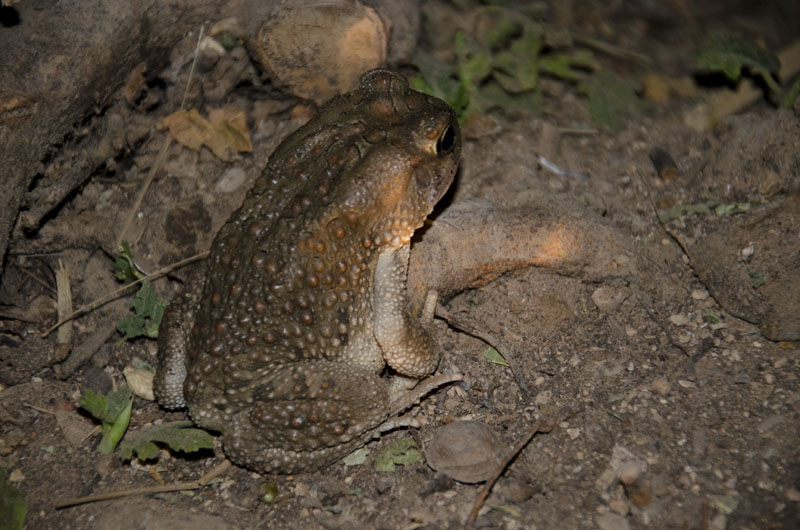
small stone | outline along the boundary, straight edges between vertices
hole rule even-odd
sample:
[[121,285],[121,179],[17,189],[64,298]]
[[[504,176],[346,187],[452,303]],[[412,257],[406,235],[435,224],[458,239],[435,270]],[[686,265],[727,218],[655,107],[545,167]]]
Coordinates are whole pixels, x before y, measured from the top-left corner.
[[592,293],[592,300],[599,309],[604,312],[610,312],[616,310],[630,295],[630,291],[625,288],[619,288],[608,286],[601,286]]
[[693,389],[697,387],[697,386],[694,382],[687,380],[683,379],[679,379],[678,382],[679,386],[683,387],[684,388]]
[[710,522],[708,526],[708,530],[726,530],[727,526],[727,517],[722,514],[717,514]]
[[573,440],[577,439],[580,435],[580,429],[576,428],[570,428],[566,430],[566,431],[571,440]]
[[225,171],[220,179],[215,186],[215,190],[224,193],[230,193],[237,190],[238,188],[242,186],[246,179],[246,174],[243,168],[236,166],[230,168]]
[[696,300],[704,300],[708,299],[709,295],[709,292],[705,289],[696,289],[691,292],[691,297]]
[[609,502],[609,507],[611,511],[622,516],[628,515],[629,509],[629,505],[626,500],[621,498],[613,499]]
[[596,517],[596,525],[602,530],[630,530],[630,526],[626,518],[613,512],[609,512]]
[[431,440],[425,447],[425,455],[428,463],[433,469],[461,482],[468,483],[475,483],[485,481],[495,470],[500,460],[500,449],[494,433],[488,425],[477,421],[457,421],[439,428],[435,431]]
[[800,491],[794,488],[787,488],[786,492],[786,498],[791,501],[794,502],[800,502]]
[[517,479],[505,479],[498,484],[499,490],[502,494],[504,498],[513,503],[521,503],[526,501],[532,497],[537,492],[531,484]]
[[770,384],[770,385],[775,383],[776,379],[775,375],[771,373],[767,373],[763,375],[765,383]]
[[630,326],[626,326],[625,330],[626,334],[628,337],[632,337],[636,335],[637,334],[637,330],[634,328]]
[[656,378],[651,384],[651,388],[659,394],[663,396],[668,395],[671,390],[671,385],[666,379],[662,378]]
[[551,390],[544,390],[546,391],[539,392],[536,396],[534,401],[537,406],[546,405],[552,403],[553,399],[553,395]]
[[774,368],[779,369],[786,365],[788,361],[788,358],[784,357],[785,358],[778,359],[774,361],[773,366]]
[[669,321],[673,324],[679,326],[684,326],[689,324],[690,320],[688,316],[683,314],[674,314],[669,317]]
[[645,471],[645,465],[643,461],[631,460],[623,463],[619,470],[619,480],[625,485],[630,485],[635,483]]

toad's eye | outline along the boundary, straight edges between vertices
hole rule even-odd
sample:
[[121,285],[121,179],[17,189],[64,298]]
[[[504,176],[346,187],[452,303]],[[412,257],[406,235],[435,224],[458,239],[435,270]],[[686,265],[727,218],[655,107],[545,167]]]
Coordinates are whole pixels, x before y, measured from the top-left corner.
[[456,139],[456,134],[452,125],[448,125],[438,138],[436,145],[436,154],[440,156],[446,155],[448,153],[454,148]]

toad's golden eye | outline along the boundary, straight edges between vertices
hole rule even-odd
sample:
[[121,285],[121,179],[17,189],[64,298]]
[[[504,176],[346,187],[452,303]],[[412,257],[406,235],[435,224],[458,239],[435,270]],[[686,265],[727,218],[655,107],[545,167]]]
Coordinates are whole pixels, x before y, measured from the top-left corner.
[[456,134],[454,128],[450,125],[448,125],[438,138],[436,145],[436,151],[437,155],[442,156],[448,154],[454,147]]

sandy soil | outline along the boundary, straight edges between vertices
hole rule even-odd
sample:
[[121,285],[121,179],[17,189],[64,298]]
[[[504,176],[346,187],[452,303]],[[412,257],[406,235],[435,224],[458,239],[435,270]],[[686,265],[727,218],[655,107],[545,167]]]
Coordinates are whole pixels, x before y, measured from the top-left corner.
[[[441,425],[469,418],[489,425],[497,455],[507,455],[540,419],[555,423],[551,431],[537,433],[507,468],[488,498],[475,526],[482,528],[594,528],[755,529],[800,527],[800,322],[800,121],[796,110],[777,110],[763,102],[705,134],[691,130],[681,119],[696,101],[678,98],[648,106],[619,132],[573,133],[575,127],[591,128],[586,102],[569,87],[549,91],[542,116],[489,114],[490,121],[466,125],[462,165],[455,184],[435,214],[434,226],[464,204],[530,213],[533,238],[551,219],[567,218],[588,249],[611,245],[620,252],[598,264],[599,249],[574,262],[503,269],[489,282],[446,298],[445,308],[495,338],[519,369],[525,390],[509,368],[486,360],[487,343],[437,320],[438,339],[443,353],[440,369],[466,374],[467,381],[429,396],[414,411],[425,424],[418,431],[398,431],[370,443],[368,460],[358,467],[338,464],[315,474],[263,477],[236,466],[202,491],[130,497],[56,510],[52,504],[73,496],[198,478],[222,461],[222,450],[189,456],[164,452],[156,463],[125,462],[95,453],[91,421],[76,412],[77,398],[85,387],[103,391],[122,381],[123,367],[155,362],[155,341],[121,342],[113,324],[128,312],[128,300],[115,301],[74,322],[73,350],[90,347],[91,361],[58,373],[62,349],[39,333],[54,321],[54,271],[61,260],[69,269],[76,306],[93,300],[118,287],[112,273],[112,243],[166,136],[153,129],[184,91],[188,69],[173,77],[168,67],[133,106],[121,99],[94,117],[120,145],[119,155],[75,192],[35,237],[12,241],[0,290],[4,312],[0,326],[3,391],[0,395],[0,462],[28,503],[27,528],[462,528],[481,485],[461,483],[431,469],[423,459],[387,473],[372,468],[377,451],[395,439],[411,437],[424,448]],[[138,267],[149,272],[207,249],[213,234],[239,202],[275,146],[311,112],[311,107],[255,89],[256,68],[241,48],[199,75],[189,98],[197,106],[235,105],[246,113],[254,151],[224,163],[205,149],[195,152],[174,142],[169,148],[163,173],[152,185],[129,234]],[[621,46],[652,52],[656,71],[677,77],[689,73],[696,34],[662,13],[636,12],[602,21]],[[785,42],[768,29],[783,12],[776,8],[753,16],[731,8],[712,23],[767,37],[772,48]],[[152,423],[186,417],[136,397],[131,433]],[[658,175],[649,156],[655,146],[669,152],[678,164],[679,176],[669,181]],[[155,285],[162,298],[171,298],[188,270],[183,268]],[[648,69],[616,58],[606,64],[639,79]],[[604,12],[600,10],[573,15],[575,27],[585,27]],[[266,505],[260,492],[265,481],[277,485],[278,499]],[[544,155],[565,172],[556,172],[541,163]]]

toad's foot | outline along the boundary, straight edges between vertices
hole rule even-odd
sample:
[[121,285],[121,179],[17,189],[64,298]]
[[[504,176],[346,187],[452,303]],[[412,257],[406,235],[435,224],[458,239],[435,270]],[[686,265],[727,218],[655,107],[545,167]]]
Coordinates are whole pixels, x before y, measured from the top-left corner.
[[427,394],[441,386],[456,381],[462,381],[464,378],[463,374],[441,374],[429,377],[421,381],[413,389],[405,391],[401,393],[394,387],[391,392],[391,402],[389,408],[390,416],[395,416],[416,403],[420,400]]

